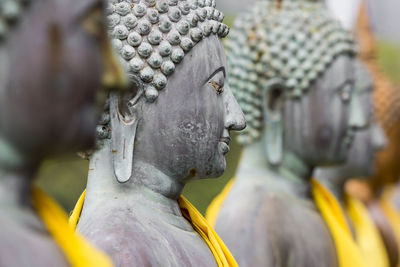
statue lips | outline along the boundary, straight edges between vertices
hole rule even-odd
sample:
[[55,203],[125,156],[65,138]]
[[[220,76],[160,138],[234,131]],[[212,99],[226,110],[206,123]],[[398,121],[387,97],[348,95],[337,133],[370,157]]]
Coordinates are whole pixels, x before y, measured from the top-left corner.
[[221,151],[223,155],[226,155],[230,150],[230,149],[229,145],[231,140],[230,136],[226,136],[228,137],[221,137],[219,145]]

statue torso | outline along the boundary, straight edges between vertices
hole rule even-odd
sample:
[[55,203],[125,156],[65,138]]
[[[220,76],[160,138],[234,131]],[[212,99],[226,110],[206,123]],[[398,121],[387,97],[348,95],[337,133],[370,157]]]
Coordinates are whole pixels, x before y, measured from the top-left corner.
[[[42,225],[38,224],[33,220],[21,220],[17,222],[10,220],[6,214],[0,213],[0,223],[1,227],[0,232],[0,266],[14,266],[23,267],[38,266],[49,267],[60,266],[58,267],[69,266],[62,252],[57,245],[49,235]],[[27,228],[24,223],[30,224]]]
[[334,244],[327,227],[310,198],[302,197],[293,189],[297,187],[281,177],[271,177],[271,174],[264,177],[239,177],[225,201],[218,216],[215,229],[231,251],[240,266],[283,266],[310,267],[337,266]]
[[155,206],[149,206],[138,201],[132,204],[126,202],[126,205],[116,204],[116,202],[110,201],[98,208],[96,214],[89,214],[80,220],[78,230],[88,239],[101,249],[110,255],[116,266],[216,266],[216,261],[209,248],[205,242],[186,219],[180,216],[175,215],[162,211]]

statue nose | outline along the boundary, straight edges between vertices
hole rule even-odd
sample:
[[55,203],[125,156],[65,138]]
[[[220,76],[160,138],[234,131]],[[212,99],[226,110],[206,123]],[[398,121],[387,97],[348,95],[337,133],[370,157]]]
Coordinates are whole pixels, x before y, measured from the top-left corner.
[[229,87],[224,90],[226,90],[225,99],[225,106],[226,110],[225,111],[226,115],[225,120],[225,128],[232,130],[239,131],[243,130],[246,126],[246,121],[243,113],[239,105],[233,95]]
[[375,150],[378,151],[382,150],[383,149],[387,146],[387,139],[385,134],[379,123],[376,122],[372,125],[371,125],[373,133],[372,136],[372,141],[374,145]]

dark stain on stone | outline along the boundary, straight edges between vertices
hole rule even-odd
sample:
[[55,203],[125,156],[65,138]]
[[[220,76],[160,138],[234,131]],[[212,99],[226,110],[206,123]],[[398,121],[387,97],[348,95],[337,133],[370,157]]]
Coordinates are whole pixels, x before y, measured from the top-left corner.
[[189,172],[190,177],[195,177],[197,172],[196,169],[191,169]]

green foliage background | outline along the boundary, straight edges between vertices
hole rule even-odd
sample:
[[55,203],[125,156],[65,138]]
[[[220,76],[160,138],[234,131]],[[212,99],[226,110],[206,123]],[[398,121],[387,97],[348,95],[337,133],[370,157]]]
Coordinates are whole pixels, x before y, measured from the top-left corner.
[[[71,211],[75,203],[86,184],[88,168],[88,162],[75,155],[67,155],[60,159],[50,159],[44,162],[39,172],[37,181],[38,185],[52,196],[64,207],[67,212]],[[227,156],[227,169],[225,173],[221,178],[210,180],[200,180],[191,182],[185,187],[184,194],[199,210],[200,212],[204,213],[211,200],[220,192],[229,179],[233,177],[236,170],[240,155],[241,148],[235,141],[234,137],[230,152]],[[385,73],[395,81],[400,83],[400,46],[381,39],[379,46],[378,57]],[[228,16],[225,20],[226,24],[231,24],[233,20],[233,16]]]

